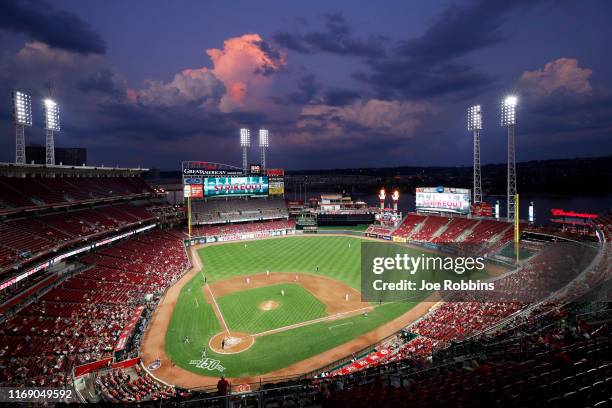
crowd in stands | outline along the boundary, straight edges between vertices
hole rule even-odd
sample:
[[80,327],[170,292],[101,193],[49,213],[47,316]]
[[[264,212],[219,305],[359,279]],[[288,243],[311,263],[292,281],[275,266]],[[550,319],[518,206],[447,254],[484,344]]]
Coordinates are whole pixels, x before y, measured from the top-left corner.
[[140,177],[78,177],[68,178],[64,177],[42,178],[29,177],[25,178],[9,177],[0,177],[0,212],[6,212],[21,209],[36,207],[42,207],[46,205],[75,204],[111,198],[115,199],[150,195],[154,192]]
[[443,245],[445,244],[459,249],[468,246],[475,252],[482,252],[493,253],[512,240],[514,232],[513,225],[502,221],[483,219],[473,219],[461,217],[447,217],[435,215],[426,215],[409,213],[397,229],[393,231],[392,236],[404,238],[410,241],[423,242],[431,242]]
[[288,219],[288,210],[284,200],[280,199],[266,198],[254,198],[250,199],[233,199],[229,200],[221,199],[214,199],[205,201],[201,200],[192,202],[192,223],[197,225],[218,224],[233,222],[254,221],[263,220],[284,219]]
[[381,236],[391,236],[394,227],[390,227],[378,225],[369,225],[365,232],[367,234],[369,234]]
[[[516,337],[502,336],[502,342],[485,349],[481,347],[460,355],[449,353],[445,359],[436,359],[423,364],[412,358],[394,354],[362,370],[346,375],[317,376],[313,379],[298,379],[266,384],[250,399],[249,395],[234,394],[227,397],[235,404],[266,406],[365,407],[382,407],[497,406],[520,407],[528,406],[569,407],[579,406],[608,407],[612,396],[612,327],[608,324],[592,326],[565,311],[549,319],[554,323],[533,332],[526,332]],[[229,404],[222,393],[196,393],[190,400],[179,402],[184,407],[214,407]],[[450,346],[448,350],[463,346],[459,344]]]
[[133,224],[138,224],[154,218],[154,216],[146,207],[130,204],[104,206],[91,209],[77,210],[34,217],[19,218],[0,223],[0,271],[21,260],[31,259],[59,249],[105,233],[118,230]]
[[[547,245],[512,273],[503,275],[496,283],[504,301],[495,301],[495,298],[476,298],[472,297],[473,301],[446,299],[422,318],[406,328],[406,332],[417,335],[416,338],[397,336],[377,349],[385,347],[391,351],[372,366],[382,366],[398,360],[408,360],[420,367],[431,363],[432,355],[464,339],[482,335],[487,329],[494,328],[501,322],[505,324],[516,322],[533,324],[534,319],[543,316],[551,320],[557,320],[564,316],[559,310],[561,306],[590,292],[599,283],[608,281],[612,275],[612,252],[607,243],[598,247],[587,243],[583,244]],[[534,302],[542,300],[556,292],[555,302],[544,303],[539,307],[532,310],[528,308]],[[455,237],[462,233],[457,225],[449,234]],[[604,216],[601,226],[605,231],[610,224]],[[487,240],[487,234],[473,234]],[[462,226],[468,225],[464,220],[455,223]],[[534,299],[527,299],[532,294],[538,296]],[[414,221],[403,224],[414,226]]]
[[120,368],[111,370],[104,374],[100,374],[96,380],[96,385],[104,400],[111,403],[137,403],[146,400],[150,400],[154,401],[171,398],[175,396],[178,392],[172,387],[163,385],[151,378],[146,371],[135,365],[134,368],[124,369]]
[[96,253],[84,256],[81,261],[91,267],[65,280],[3,323],[0,329],[0,385],[61,386],[67,379],[66,373],[74,366],[108,357],[112,354],[118,336],[137,306],[144,303],[145,295],[160,296],[162,291],[182,274],[187,265],[181,232],[156,230],[122,242]]
[[[417,405],[421,406],[460,405],[467,401],[493,405],[503,400],[519,401],[522,395],[529,395],[530,404],[558,406],[565,401],[598,402],[611,387],[612,367],[609,356],[612,334],[608,328],[595,332],[581,326],[529,337],[527,353],[510,348],[503,355],[469,360],[469,364],[429,370],[436,352],[454,347],[455,343],[474,336],[482,340],[483,331],[503,321],[514,322],[511,330],[496,331],[495,340],[505,339],[520,328],[529,332],[544,317],[553,323],[567,316],[558,303],[547,303],[525,315],[524,302],[463,301],[442,303],[404,331],[417,337],[399,335],[385,344],[391,352],[364,372],[345,377],[308,381],[306,386],[325,406]],[[63,386],[68,380],[67,373],[73,366],[102,359],[112,354],[119,334],[147,294],[155,299],[145,311],[131,342],[132,348],[137,346],[157,297],[183,273],[187,265],[183,244],[184,232],[155,230],[81,257],[80,262],[88,267],[63,281],[55,275],[39,278],[22,296],[27,297],[44,287],[53,287],[38,299],[6,320],[0,328],[0,385]],[[18,259],[53,250],[59,245],[74,242],[152,218],[151,209],[129,203],[7,221],[0,224],[0,267],[7,267]],[[98,198],[150,193],[150,189],[138,179],[53,179],[40,191],[41,180],[29,179],[25,183],[3,178],[0,183],[10,194],[0,193],[0,210],[44,204],[82,201]],[[440,243],[455,241],[479,244],[487,241],[491,252],[512,240],[513,227],[501,221],[441,217],[410,214],[395,231],[387,227],[372,226],[365,232],[402,237],[416,241]],[[194,227],[194,236],[218,236],[295,229],[295,221],[287,220],[285,204],[278,200],[238,200],[245,205],[234,212],[236,201],[219,200],[195,214],[204,225]],[[559,287],[576,277],[576,272],[586,270],[584,278],[573,283],[567,302],[609,276],[612,252],[605,247],[600,262],[588,270],[584,260],[540,254],[521,266],[517,272],[504,278],[500,284],[507,293],[540,284],[550,289],[552,283],[541,279],[541,270],[554,270],[556,283]],[[138,368],[130,370],[116,369],[98,377],[97,384],[106,401],[124,403],[175,397],[175,390],[159,384]],[[391,376],[384,382],[379,373],[397,372],[405,367],[410,377],[395,376],[401,386],[391,387]],[[597,220],[607,239],[612,239],[612,216],[607,215]],[[231,224],[226,222],[250,218],[268,221]],[[15,195],[16,185],[23,189]]]
[[508,345],[497,353],[473,355],[461,360],[431,368],[416,367],[404,363],[395,365],[391,364],[374,368],[369,371],[350,376],[319,380],[318,385],[321,393],[322,407],[415,406],[426,407],[449,406],[547,406],[551,407],[574,406],[609,406],[612,395],[612,334],[609,326],[593,329],[576,325],[563,329],[553,329],[546,333],[522,338]]
[[291,230],[295,229],[295,220],[276,220],[274,221],[264,221],[260,222],[216,225],[194,226],[192,234],[198,237],[221,236],[228,236],[238,234],[255,233],[271,231],[286,230]]

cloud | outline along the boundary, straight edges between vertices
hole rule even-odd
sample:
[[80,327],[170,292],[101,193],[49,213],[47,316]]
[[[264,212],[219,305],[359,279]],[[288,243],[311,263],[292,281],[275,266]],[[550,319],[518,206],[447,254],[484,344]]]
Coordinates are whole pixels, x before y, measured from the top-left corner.
[[593,70],[586,68],[580,68],[578,60],[570,58],[560,58],[546,63],[543,69],[534,71],[527,71],[522,74],[518,82],[518,86],[522,93],[537,96],[549,96],[556,92],[566,92],[589,95],[592,91],[592,87],[589,80]]
[[311,53],[309,47],[304,44],[302,38],[299,36],[291,33],[285,32],[276,33],[273,38],[278,44],[284,47],[289,49],[300,53],[307,54]]
[[[357,136],[362,137],[373,134],[384,134],[388,137],[407,136],[414,136],[414,131],[422,122],[422,117],[431,111],[429,103],[407,101],[370,99],[355,101],[348,105],[340,107],[321,104],[304,106],[296,126],[305,129],[327,129],[327,135],[322,133],[321,137],[345,137],[351,132],[353,139]],[[353,132],[348,131],[351,128]]]
[[324,92],[323,96],[324,104],[332,106],[343,106],[348,104],[352,102],[356,99],[360,98],[360,94],[358,92],[348,89],[329,89]]
[[123,100],[126,94],[125,81],[108,65],[104,56],[95,54],[80,54],[51,47],[45,43],[37,42],[25,43],[22,49],[12,56],[6,55],[0,62],[0,82],[10,88],[19,88],[34,94],[40,94],[50,82],[54,87],[57,97],[69,99],[78,98],[82,99],[79,108],[83,108],[83,103],[94,104],[111,100]]
[[311,74],[307,74],[299,78],[297,82],[297,92],[293,92],[283,96],[272,96],[270,99],[279,105],[303,105],[310,102],[321,90],[322,86],[316,79],[315,75]]
[[109,69],[103,68],[101,69],[87,74],[81,77],[76,83],[76,88],[85,93],[98,93],[112,95],[114,95],[117,99],[125,95],[124,85],[122,79],[113,71]]
[[507,39],[509,35],[502,29],[510,14],[534,5],[535,1],[523,0],[507,2],[495,2],[480,0],[466,6],[449,6],[421,36],[402,41],[398,47],[386,58],[376,58],[368,61],[372,73],[357,72],[353,78],[373,86],[380,94],[390,97],[396,95],[410,98],[419,97],[438,97],[447,95],[470,94],[477,92],[488,86],[493,80],[459,59],[470,53],[499,43]]
[[593,87],[589,80],[592,74],[592,69],[581,67],[578,60],[571,58],[559,58],[545,64],[542,69],[527,71],[520,75],[516,85],[521,101],[519,109],[521,132],[527,136],[524,141],[532,150],[544,148],[547,154],[566,156],[581,151],[587,151],[596,146],[592,154],[601,154],[610,149],[610,135],[612,131],[612,93],[603,87]]
[[478,0],[467,6],[461,7],[453,5],[446,9],[426,31],[423,35],[402,42],[397,50],[399,55],[409,58],[414,62],[431,65],[459,57],[473,51],[494,45],[503,41],[509,36],[502,30],[509,13],[522,7],[534,5],[536,1],[526,0],[494,2],[483,0]]
[[[255,109],[248,111],[237,109],[231,112],[222,112],[219,108],[222,100],[229,92],[224,82],[216,74],[222,75],[228,84],[245,83],[244,104],[249,103],[249,95],[264,88],[272,79],[272,74],[283,67],[284,57],[256,38],[251,37],[242,42],[243,49],[249,56],[233,63],[249,65],[242,71],[236,72],[229,63],[235,52],[236,41],[216,54],[213,68],[186,69],[179,72],[169,81],[147,80],[140,89],[128,89],[126,82],[110,64],[104,55],[75,53],[52,47],[40,42],[27,43],[18,53],[0,55],[0,94],[9,95],[11,89],[20,89],[33,95],[34,126],[27,133],[27,143],[45,139],[40,120],[42,116],[40,99],[45,96],[45,83],[54,83],[55,97],[60,105],[62,120],[62,132],[57,135],[56,143],[60,146],[82,146],[90,149],[89,157],[92,163],[118,163],[124,165],[138,164],[173,166],[181,159],[200,159],[213,156],[220,161],[233,162],[235,157],[228,147],[237,142],[235,130],[243,124],[262,124],[268,121],[265,111]],[[5,132],[10,128],[10,107],[5,104],[0,107],[0,131]],[[8,152],[13,151],[12,139],[0,139],[0,151],[4,152],[4,160],[10,160]],[[256,46],[261,54],[254,51]]]
[[353,77],[360,81],[374,86],[379,93],[388,97],[399,96],[410,98],[423,98],[438,97],[448,95],[459,95],[466,96],[480,91],[490,85],[493,79],[466,64],[452,63],[445,63],[419,69],[402,59],[391,59],[372,64],[373,74],[356,73]]
[[303,35],[295,33],[281,32],[274,35],[274,40],[282,46],[297,52],[305,54],[320,52],[329,53],[344,56],[371,58],[379,57],[385,55],[385,49],[383,43],[383,38],[379,36],[371,36],[366,39],[362,39],[354,37],[343,15],[338,13],[324,16],[324,27],[322,31],[311,31]]
[[201,68],[199,69],[186,69],[175,75],[172,81],[168,82],[157,80],[147,79],[142,89],[135,91],[135,98],[140,104],[150,106],[165,106],[167,107],[179,104],[189,104],[198,106],[204,108],[213,108],[217,107],[226,91],[224,84],[216,77],[212,71],[207,68]]
[[217,78],[223,82],[227,90],[220,103],[220,109],[225,112],[244,107],[260,95],[261,91],[270,83],[271,75],[283,69],[286,64],[286,57],[280,52],[274,49],[257,34],[247,34],[225,40],[223,49],[208,49],[206,52],[213,62],[212,71]]
[[262,94],[271,82],[273,74],[282,70],[286,64],[286,58],[281,52],[273,48],[257,34],[247,34],[225,40],[223,49],[207,49],[206,53],[212,61],[213,68],[204,67],[184,70],[176,74],[171,82],[150,79],[146,80],[142,89],[130,90],[130,99],[146,106],[168,106],[185,103],[201,107],[218,109],[224,112],[230,112],[237,109],[254,108],[264,99]]
[[107,51],[105,42],[98,33],[94,31],[90,25],[71,12],[59,10],[45,0],[20,0],[14,1],[10,0],[0,2],[0,29],[24,34],[32,40],[44,43],[51,47],[81,54],[103,54]]

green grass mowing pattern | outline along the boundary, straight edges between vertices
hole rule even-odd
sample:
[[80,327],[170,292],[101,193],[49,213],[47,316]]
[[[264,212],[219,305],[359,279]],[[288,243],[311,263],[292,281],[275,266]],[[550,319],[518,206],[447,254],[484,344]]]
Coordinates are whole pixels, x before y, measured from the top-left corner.
[[[270,272],[294,272],[318,274],[339,280],[356,289],[360,290],[360,246],[363,240],[349,237],[320,236],[316,237],[293,237],[253,241],[249,241],[245,247],[244,242],[210,246],[200,249],[199,253],[209,282],[226,279],[235,276]],[[347,342],[380,326],[404,314],[419,302],[418,300],[378,304],[366,318],[361,315],[333,321],[317,323],[283,332],[257,338],[252,347],[242,353],[231,355],[221,355],[208,350],[208,357],[219,359],[225,369],[224,374],[230,377],[259,376],[300,361]],[[203,346],[208,344],[210,338],[221,331],[211,307],[205,303],[202,290],[203,280],[202,274],[198,274],[181,291],[166,337],[166,353],[182,368],[202,375],[217,376],[220,372],[201,369],[189,364],[189,360],[200,358]],[[403,251],[418,255],[422,251],[401,246]],[[185,345],[183,341],[185,335],[190,337],[191,342]]]
[[[413,307],[416,303],[399,302],[384,304],[377,308],[366,317],[359,315],[344,319],[313,324],[287,331],[256,338],[255,342],[251,348],[245,352],[233,355],[222,355],[217,357],[226,369],[225,374],[230,377],[245,376],[259,376],[272,371],[280,369],[318,354],[324,351],[345,343],[360,335],[371,331],[388,321],[400,316]],[[203,374],[202,370],[191,370]]]
[[[219,306],[230,331],[235,331],[253,334],[327,316],[325,305],[316,298],[309,292],[296,284],[281,284],[237,292],[218,298],[217,302]],[[278,302],[278,308],[266,311],[260,310],[259,305],[263,302],[268,300]],[[284,297],[280,294],[284,289]]]
[[[274,272],[292,272],[317,274],[339,280],[354,288],[359,290],[360,284],[360,247],[362,240],[357,238],[326,236],[324,237],[295,237],[250,241],[246,243],[231,243],[220,245],[214,245],[202,248],[198,252],[203,264],[204,271],[210,282],[221,280],[237,276],[259,273],[263,273],[267,270]],[[315,270],[319,265],[319,272]]]
[[[208,342],[212,336],[220,332],[221,328],[217,320],[211,305],[206,302],[202,288],[204,281],[202,274],[198,274],[182,288],[165,337],[165,344],[166,352],[174,362],[185,368],[192,367],[188,365],[190,359],[199,359],[204,347],[208,348]],[[184,342],[185,336],[189,336],[189,343]]]

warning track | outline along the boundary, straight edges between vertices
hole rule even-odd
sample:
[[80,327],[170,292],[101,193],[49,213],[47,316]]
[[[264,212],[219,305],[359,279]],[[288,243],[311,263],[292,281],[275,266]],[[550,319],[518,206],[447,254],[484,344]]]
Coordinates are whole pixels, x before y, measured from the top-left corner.
[[[167,383],[186,388],[208,387],[216,385],[218,377],[203,376],[173,365],[165,350],[165,339],[169,324],[181,290],[202,268],[197,251],[200,247],[190,247],[189,254],[193,267],[171,287],[166,292],[153,315],[141,344],[141,357],[145,367],[159,358],[162,364],[160,368],[151,373],[157,378]],[[403,328],[428,312],[439,299],[430,297],[429,301],[420,303],[403,315],[383,325],[348,342],[286,367],[269,373],[264,376],[235,378],[231,379],[233,384],[254,383],[270,378],[298,375],[316,370],[326,365],[378,342]],[[358,310],[364,308],[359,292],[338,281],[315,275],[299,274],[298,278],[299,284],[312,293],[325,305],[330,318],[340,313],[347,313],[343,317],[347,317],[352,313],[363,313]],[[233,278],[210,284],[215,297],[220,297],[233,292],[280,283],[294,282],[296,273],[275,273],[268,276],[264,274],[252,275],[250,285],[246,284],[244,276]],[[335,283],[342,285],[326,294],[319,287]],[[317,285],[319,291],[312,287],[314,280],[309,280],[313,277],[321,279]],[[345,302],[344,295],[348,291],[350,300]],[[285,330],[291,330],[292,326],[287,326]],[[235,280],[230,286],[226,284]],[[265,281],[259,277],[270,279]]]

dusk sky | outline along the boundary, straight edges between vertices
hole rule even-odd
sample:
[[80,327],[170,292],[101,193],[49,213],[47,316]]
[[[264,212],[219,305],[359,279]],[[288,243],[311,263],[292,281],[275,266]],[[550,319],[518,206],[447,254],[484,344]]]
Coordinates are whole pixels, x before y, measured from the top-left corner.
[[[471,104],[483,105],[482,163],[505,162],[506,142],[499,116],[501,98],[511,92],[518,94],[517,161],[612,155],[612,1],[597,1],[287,1],[117,1],[99,0],[17,1],[0,1],[0,162],[14,161],[15,140],[10,91],[16,89],[33,94],[34,127],[25,129],[27,144],[44,144],[42,103],[51,82],[61,110],[61,132],[56,135],[56,146],[88,148],[89,164],[154,167],[177,171],[182,160],[204,160],[240,165],[239,127],[249,126],[254,137],[259,126],[270,129],[269,167],[293,169],[414,165],[469,165],[472,159],[472,139],[466,128],[466,111]],[[259,149],[251,148],[251,162],[259,161]]]

